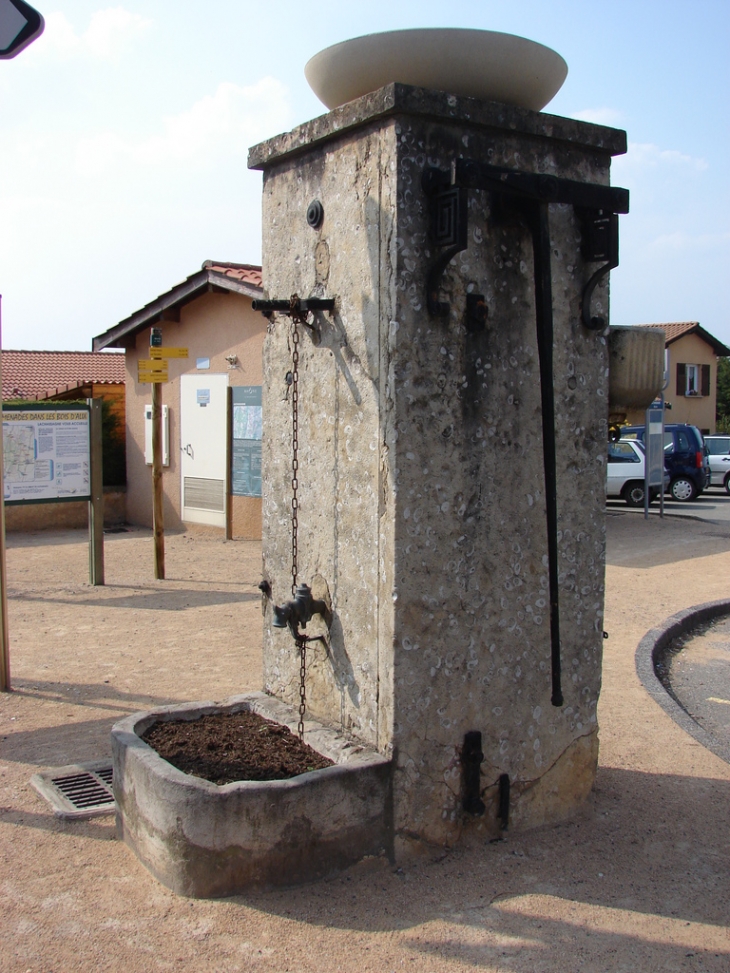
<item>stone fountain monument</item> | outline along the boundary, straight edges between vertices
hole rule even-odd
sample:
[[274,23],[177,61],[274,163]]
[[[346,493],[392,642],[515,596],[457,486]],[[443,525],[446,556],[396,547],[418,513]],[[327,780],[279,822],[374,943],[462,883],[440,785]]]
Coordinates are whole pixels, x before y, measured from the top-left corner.
[[[349,811],[334,844],[323,833],[344,804],[340,791],[297,811],[287,795],[263,796],[254,816],[236,800],[217,816],[227,837],[198,834],[194,841],[198,880],[170,878],[157,853],[166,824],[146,825],[151,813],[127,803],[125,837],[164,881],[195,894],[229,894],[251,883],[305,879],[381,848],[396,857],[420,846],[446,846],[565,819],[587,798],[596,772],[603,627],[608,366],[608,270],[618,264],[618,214],[628,211],[628,192],[610,187],[610,158],[626,150],[625,132],[539,112],[566,76],[562,58],[531,42],[475,31],[411,32],[377,38],[348,42],[318,56],[308,70],[331,112],[250,150],[249,166],[263,171],[263,270],[266,316],[263,459],[264,693],[234,703],[276,713],[316,746],[329,732],[338,765],[353,759],[371,775],[363,784],[345,786]],[[252,870],[247,864],[267,814],[279,819],[270,862]],[[430,52],[444,44],[430,65],[451,65],[451,74],[423,77],[423,34]],[[233,852],[232,807],[254,834]],[[499,83],[512,70],[511,88],[483,78],[491,49]],[[319,780],[333,779],[334,767],[302,777],[300,794]],[[171,816],[169,847],[180,848],[180,817]],[[202,872],[229,868],[218,884],[199,881]],[[543,77],[540,91],[519,89],[527,75]],[[201,858],[201,843],[216,850]]]
[[[306,712],[392,759],[395,838],[451,845],[467,830],[524,827],[564,819],[588,795],[594,779],[598,749],[597,704],[601,679],[608,373],[606,271],[617,262],[616,214],[628,211],[628,193],[608,187],[611,156],[625,151],[625,133],[507,105],[392,82],[250,151],[249,166],[263,170],[263,271],[269,327],[265,348],[264,451],[264,572],[274,603],[288,598],[292,573],[292,355],[297,352],[297,578],[330,593],[333,619],[326,641],[308,645]],[[301,662],[291,637],[274,627],[268,610],[264,627],[265,691],[296,706]]]

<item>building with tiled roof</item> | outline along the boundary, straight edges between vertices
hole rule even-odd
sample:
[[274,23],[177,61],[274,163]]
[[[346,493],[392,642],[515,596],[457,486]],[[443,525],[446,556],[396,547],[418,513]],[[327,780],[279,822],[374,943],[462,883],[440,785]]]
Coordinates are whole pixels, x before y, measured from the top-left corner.
[[234,417],[240,409],[258,409],[260,418],[263,343],[267,320],[252,308],[252,301],[263,296],[261,266],[206,260],[200,269],[92,340],[95,353],[113,347],[125,349],[127,438],[127,518],[130,523],[152,527],[151,440],[152,385],[139,381],[139,363],[150,358],[151,328],[161,331],[162,346],[187,350],[187,357],[168,357],[168,380],[161,385],[163,416],[163,467],[164,528],[177,529],[192,522],[225,529],[227,536],[256,539],[261,537],[260,442],[236,440]]
[[38,400],[55,398],[73,393],[81,398],[88,397],[87,390],[92,386],[113,385],[124,386],[126,372],[123,354],[73,351],[33,351],[4,349],[1,354],[2,376],[2,398],[6,401],[12,399]]
[[[665,333],[666,363],[668,385],[664,392],[665,406],[668,410],[665,421],[675,423],[688,423],[696,426],[705,434],[714,433],[716,426],[717,385],[717,359],[730,356],[730,349],[700,326],[699,322],[676,322],[638,325]],[[628,417],[629,423],[643,423],[645,417],[637,413]]]

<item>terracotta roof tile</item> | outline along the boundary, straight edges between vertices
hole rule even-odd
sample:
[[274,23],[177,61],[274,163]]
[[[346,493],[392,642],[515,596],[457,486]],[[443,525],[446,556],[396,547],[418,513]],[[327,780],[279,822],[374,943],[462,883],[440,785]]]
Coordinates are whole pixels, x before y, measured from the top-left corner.
[[123,384],[126,378],[124,353],[29,351],[3,350],[1,354],[2,382],[2,400],[14,398],[45,398],[91,382],[99,384]]
[[244,282],[257,287],[262,287],[262,270],[261,266],[206,260],[203,265],[202,269],[207,269]]
[[643,327],[663,331],[665,335],[665,347],[685,335],[695,334],[709,344],[718,357],[725,357],[730,356],[730,349],[708,332],[697,322],[676,322],[672,323],[659,323],[636,325],[638,327]]
[[675,340],[682,335],[690,332],[699,327],[699,322],[678,322],[680,323],[650,324],[637,325],[637,326],[664,331],[667,343]]

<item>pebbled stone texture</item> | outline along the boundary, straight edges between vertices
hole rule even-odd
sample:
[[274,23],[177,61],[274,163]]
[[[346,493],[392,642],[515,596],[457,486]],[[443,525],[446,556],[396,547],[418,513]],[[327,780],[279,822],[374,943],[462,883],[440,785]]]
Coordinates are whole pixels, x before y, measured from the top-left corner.
[[[605,529],[604,513],[608,372],[606,336],[587,331],[580,322],[579,295],[596,266],[582,261],[580,227],[571,205],[550,205],[554,328],[554,361],[564,707],[552,707],[543,456],[531,236],[520,221],[500,219],[489,193],[469,192],[469,246],[447,266],[440,297],[452,306],[447,320],[428,318],[425,281],[434,256],[420,176],[426,164],[446,169],[459,156],[586,182],[609,184],[610,155],[623,151],[623,133],[495,105],[467,112],[460,98],[393,85],[291,133],[252,150],[251,163],[264,169],[263,276],[268,297],[334,296],[336,314],[318,316],[314,327],[299,326],[299,580],[321,575],[330,587],[334,618],[329,647],[310,645],[307,696],[310,712],[394,759],[395,834],[449,846],[467,827],[497,830],[493,795],[500,775],[510,774],[515,828],[563,819],[590,792],[597,760],[596,706],[601,682]],[[287,316],[272,318],[264,349],[264,572],[278,604],[291,596],[291,412],[292,324]],[[264,602],[264,689],[292,704],[297,702],[299,665],[289,633],[271,629],[270,603]],[[460,745],[467,730],[482,731],[484,759],[481,779],[488,806],[484,818],[469,822],[462,811]],[[485,329],[476,333],[466,328],[466,294],[483,293],[489,310]],[[326,217],[318,231],[309,227],[304,214],[313,199],[321,200]],[[594,294],[593,311],[608,317],[608,289],[604,283]]]

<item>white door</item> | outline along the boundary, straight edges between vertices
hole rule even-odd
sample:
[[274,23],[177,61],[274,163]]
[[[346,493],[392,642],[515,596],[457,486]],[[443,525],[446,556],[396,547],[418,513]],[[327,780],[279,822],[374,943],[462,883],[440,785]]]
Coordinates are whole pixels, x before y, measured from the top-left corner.
[[181,375],[181,431],[180,435],[182,516],[183,521],[226,527],[227,418],[228,374],[199,374]]

